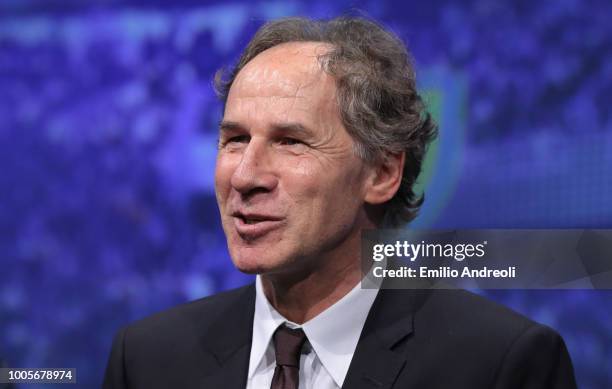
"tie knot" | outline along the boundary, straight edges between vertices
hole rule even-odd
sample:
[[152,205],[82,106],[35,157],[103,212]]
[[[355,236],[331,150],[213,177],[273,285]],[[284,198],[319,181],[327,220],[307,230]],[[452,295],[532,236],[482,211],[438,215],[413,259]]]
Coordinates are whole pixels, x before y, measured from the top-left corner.
[[299,364],[301,349],[306,340],[306,336],[302,329],[292,329],[284,325],[278,327],[273,336],[277,365],[282,366],[290,366],[299,368]]

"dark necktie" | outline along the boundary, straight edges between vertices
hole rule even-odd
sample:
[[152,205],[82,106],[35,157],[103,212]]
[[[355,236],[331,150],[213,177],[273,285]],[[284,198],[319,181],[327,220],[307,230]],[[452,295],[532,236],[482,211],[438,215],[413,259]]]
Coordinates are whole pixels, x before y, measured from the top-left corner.
[[302,329],[291,329],[282,324],[275,332],[273,336],[273,340],[276,358],[276,365],[271,385],[271,389],[298,389],[299,381],[299,366],[301,349],[306,340],[306,337]]

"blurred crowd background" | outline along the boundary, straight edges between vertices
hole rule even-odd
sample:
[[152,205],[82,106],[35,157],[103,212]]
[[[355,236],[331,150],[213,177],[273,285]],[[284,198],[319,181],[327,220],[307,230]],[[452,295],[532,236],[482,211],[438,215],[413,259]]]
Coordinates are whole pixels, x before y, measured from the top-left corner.
[[[164,308],[252,281],[232,268],[219,222],[213,186],[218,121],[223,113],[211,87],[214,70],[232,64],[255,30],[268,19],[294,15],[326,18],[349,12],[370,16],[400,35],[414,55],[420,89],[440,126],[440,138],[431,148],[420,184],[426,193],[426,203],[414,226],[432,228],[612,228],[612,2],[569,0],[545,1],[358,1],[294,0],[290,1],[118,0],[1,0],[0,5],[0,358],[14,367],[77,367],[79,388],[99,387],[113,335],[119,327]],[[558,330],[567,342],[581,389],[612,388],[612,291],[560,290],[556,291],[484,291],[486,295]]]

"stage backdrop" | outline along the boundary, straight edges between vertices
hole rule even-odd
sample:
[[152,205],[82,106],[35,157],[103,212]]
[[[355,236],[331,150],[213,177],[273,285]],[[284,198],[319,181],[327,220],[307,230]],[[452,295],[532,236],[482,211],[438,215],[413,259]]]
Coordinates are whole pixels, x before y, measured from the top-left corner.
[[[612,45],[611,2],[566,0],[541,2],[445,1],[410,2],[400,1],[236,1],[217,3],[199,0],[150,1],[3,0],[0,4],[0,354],[10,366],[78,368],[79,388],[99,386],[113,334],[120,326],[170,306],[251,281],[233,269],[228,256],[213,192],[216,133],[222,110],[213,93],[210,82],[215,69],[233,63],[250,36],[266,20],[295,14],[325,19],[346,12],[369,14],[396,32],[414,53],[420,88],[440,125],[440,139],[432,148],[420,184],[426,193],[426,203],[415,227],[575,228],[612,228]],[[486,292],[489,296],[559,330],[569,346],[581,389],[612,387],[612,292],[576,291]]]

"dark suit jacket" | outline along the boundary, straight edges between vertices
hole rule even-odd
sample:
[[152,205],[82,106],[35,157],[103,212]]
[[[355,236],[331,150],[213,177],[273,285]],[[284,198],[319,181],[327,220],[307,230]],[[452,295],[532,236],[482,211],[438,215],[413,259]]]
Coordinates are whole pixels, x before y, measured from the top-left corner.
[[[552,330],[481,297],[460,290],[381,290],[370,311],[342,388],[401,388],[430,389],[445,388],[462,389],[493,388],[497,389],[576,388],[572,366],[563,340]],[[103,387],[107,389],[140,388],[145,389],[168,388],[233,389],[246,387],[254,311],[255,287],[251,285],[174,308],[126,327],[118,333],[113,344]]]
[[[12,389],[15,387],[11,384],[7,383],[0,383],[0,389]],[[8,367],[4,360],[0,357],[0,368],[8,368]]]

